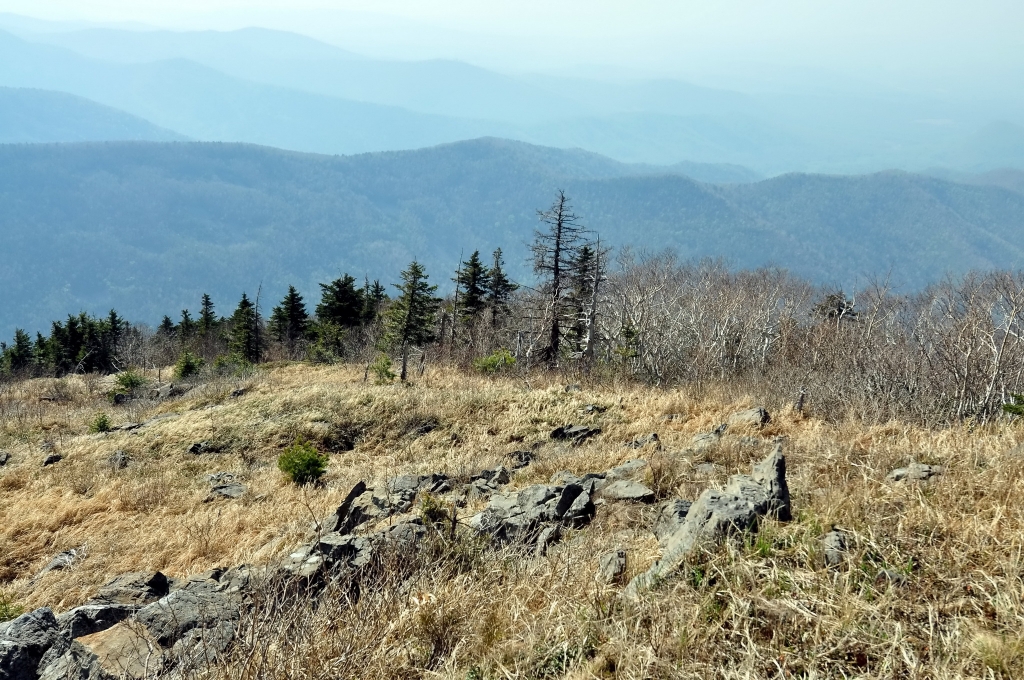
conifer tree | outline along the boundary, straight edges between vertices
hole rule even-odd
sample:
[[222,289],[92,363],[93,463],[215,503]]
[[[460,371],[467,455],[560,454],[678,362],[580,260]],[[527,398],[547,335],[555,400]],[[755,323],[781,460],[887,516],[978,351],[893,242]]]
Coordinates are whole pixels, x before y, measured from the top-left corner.
[[509,301],[512,295],[520,287],[508,278],[503,271],[504,263],[502,256],[502,251],[499,247],[493,254],[493,263],[488,272],[486,301],[491,310],[492,324],[496,325],[499,318],[507,313]]
[[363,297],[355,286],[355,279],[346,273],[340,278],[335,280],[328,284],[319,284],[322,291],[321,301],[316,308],[316,316],[321,323],[333,324],[342,327],[354,327],[359,325],[363,314],[364,304]]
[[302,297],[293,286],[289,286],[288,292],[280,304],[272,310],[269,329],[273,337],[279,342],[286,344],[290,350],[294,351],[297,343],[306,335],[308,328],[308,315]]
[[463,262],[457,275],[454,280],[461,291],[460,306],[460,316],[463,323],[471,324],[477,319],[486,306],[490,275],[487,269],[480,260],[479,251],[474,251],[468,261]]
[[192,338],[195,333],[197,326],[196,321],[192,319],[190,312],[186,309],[181,310],[181,320],[178,325],[179,338],[183,343]]
[[15,330],[15,333],[12,346],[6,348],[4,353],[6,366],[8,371],[13,374],[20,374],[29,370],[33,363],[33,350],[31,338],[24,330],[19,328]]
[[199,332],[204,338],[210,335],[217,324],[217,319],[214,310],[214,304],[209,295],[204,293],[202,297],[201,306],[201,310],[198,324],[199,328]]
[[438,286],[427,284],[428,276],[422,266],[415,260],[401,273],[402,283],[393,285],[401,292],[388,311],[386,339],[392,346],[400,350],[402,359],[400,379],[404,382],[407,378],[407,366],[409,349],[413,346],[426,344],[434,340],[434,320],[441,301],[435,294]]
[[239,359],[248,363],[258,363],[261,356],[261,352],[258,323],[259,325],[259,318],[255,307],[244,292],[242,297],[230,320],[231,328],[228,347],[232,355]]
[[374,280],[372,284],[367,281],[363,289],[363,298],[364,304],[361,317],[363,325],[369,325],[375,322],[379,316],[381,308],[388,298],[385,288],[378,280]]

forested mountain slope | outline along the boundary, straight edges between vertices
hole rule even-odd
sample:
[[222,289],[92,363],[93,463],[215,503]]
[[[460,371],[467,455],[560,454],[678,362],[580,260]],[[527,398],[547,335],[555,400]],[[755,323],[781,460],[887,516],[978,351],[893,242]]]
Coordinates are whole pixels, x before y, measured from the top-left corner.
[[0,335],[8,337],[15,326],[38,329],[72,311],[104,312],[112,306],[131,319],[150,321],[196,304],[204,291],[226,308],[245,290],[254,296],[261,283],[264,300],[277,300],[289,282],[313,297],[318,283],[345,271],[389,282],[415,256],[444,289],[461,254],[504,247],[511,272],[529,280],[526,244],[532,237],[537,209],[547,207],[557,188],[566,189],[587,226],[599,231],[604,242],[658,251],[669,247],[685,257],[724,257],[740,268],[776,264],[816,280],[849,286],[891,271],[894,283],[912,288],[970,268],[1018,267],[1024,264],[1024,196],[999,187],[966,185],[901,172],[849,177],[792,174],[751,184],[711,186],[653,167],[624,165],[586,152],[557,150],[492,138],[417,150],[344,157],[315,156],[246,145],[199,143],[125,143],[0,146],[0,268]]

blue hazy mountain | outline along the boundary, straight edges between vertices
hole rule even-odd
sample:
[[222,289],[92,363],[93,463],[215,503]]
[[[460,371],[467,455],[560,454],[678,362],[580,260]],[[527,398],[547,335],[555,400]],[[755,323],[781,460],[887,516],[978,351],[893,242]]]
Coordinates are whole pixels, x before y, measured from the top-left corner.
[[175,141],[186,140],[184,136],[156,126],[145,120],[110,107],[104,106],[83,98],[64,93],[40,90],[0,87],[0,143],[33,143],[126,140],[151,141]]
[[567,190],[585,224],[601,233],[603,242],[659,251],[671,247],[683,257],[724,257],[740,268],[774,264],[819,281],[849,286],[891,272],[894,284],[913,288],[968,269],[1024,266],[1024,195],[996,186],[976,186],[895,171],[852,177],[793,174],[747,184],[709,185],[660,167],[626,165],[587,152],[554,149],[495,139],[481,139],[417,150],[336,157],[296,153],[248,145],[213,143],[122,143],[0,146],[0,291],[0,336],[9,336],[15,325],[35,330],[72,311],[104,312],[112,306],[131,318],[150,322],[196,304],[204,291],[225,309],[261,285],[266,300],[279,298],[289,283],[315,298],[316,284],[346,272],[390,282],[413,257],[422,260],[435,282],[445,285],[461,254],[503,247],[514,276],[530,281],[526,246],[537,224],[536,210],[547,207],[558,188]]

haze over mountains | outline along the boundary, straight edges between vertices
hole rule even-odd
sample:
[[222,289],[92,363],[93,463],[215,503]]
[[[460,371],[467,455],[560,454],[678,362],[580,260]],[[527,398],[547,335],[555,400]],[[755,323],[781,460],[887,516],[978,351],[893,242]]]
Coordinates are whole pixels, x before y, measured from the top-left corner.
[[724,257],[740,268],[776,264],[813,279],[852,287],[871,275],[891,272],[893,284],[913,288],[970,268],[1015,267],[1024,262],[1024,195],[1002,187],[964,184],[898,172],[849,177],[793,174],[750,184],[711,185],[649,166],[630,166],[582,151],[565,151],[494,139],[484,139],[419,150],[335,158],[244,145],[197,143],[126,143],[0,146],[0,212],[5,243],[0,288],[6,292],[0,314],[0,333],[7,337],[16,325],[35,330],[72,311],[130,310],[131,318],[156,323],[161,315],[194,306],[205,291],[226,311],[244,291],[253,296],[261,283],[265,302],[278,299],[290,283],[315,300],[318,282],[334,279],[343,271],[392,283],[398,271],[414,257],[424,262],[434,281],[445,286],[461,255],[503,247],[512,273],[529,281],[526,246],[537,223],[536,209],[547,207],[557,186],[566,189],[587,226],[599,231],[605,244],[674,250],[682,257]]
[[314,153],[352,153],[413,148],[483,136],[496,136],[563,148],[579,147],[624,161],[670,164],[682,161],[739,164],[768,175],[791,171],[868,172],[891,168],[920,170],[936,166],[976,172],[1024,164],[1024,103],[1011,94],[1000,104],[939,93],[921,94],[877,88],[852,93],[843,89],[744,93],[664,79],[587,79],[539,74],[503,74],[458,61],[390,61],[366,58],[301,35],[263,29],[180,32],[93,28],[69,30],[67,26],[22,21],[0,15],[0,25],[15,33],[0,33],[0,85],[59,90],[95,100],[196,140],[249,142]]

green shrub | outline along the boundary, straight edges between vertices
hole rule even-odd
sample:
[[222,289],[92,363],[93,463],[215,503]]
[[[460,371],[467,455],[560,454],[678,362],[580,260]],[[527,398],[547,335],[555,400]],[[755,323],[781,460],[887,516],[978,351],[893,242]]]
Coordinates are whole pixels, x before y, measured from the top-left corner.
[[17,605],[10,596],[5,593],[0,593],[0,622],[5,622],[16,618],[24,613],[23,608]]
[[1018,394],[1012,394],[1011,397],[1012,403],[1004,404],[1002,407],[1005,413],[1017,416],[1024,416],[1024,395]]
[[516,362],[515,358],[508,349],[500,348],[490,355],[474,360],[473,364],[476,369],[483,373],[492,374],[507,370],[514,366]]
[[110,420],[107,414],[102,412],[97,414],[91,422],[88,430],[92,433],[102,433],[111,431],[112,427]]
[[148,382],[144,375],[134,369],[129,369],[116,376],[116,382],[121,389],[127,392],[131,392],[146,385]]
[[186,379],[195,376],[199,374],[205,363],[203,358],[189,351],[184,351],[177,360],[174,370],[174,378],[180,380]]
[[375,383],[378,385],[390,384],[397,376],[391,369],[392,365],[392,360],[386,353],[380,353],[374,361],[369,366],[369,371],[373,373],[375,377]]
[[296,484],[303,485],[317,481],[325,474],[329,457],[318,452],[312,444],[300,438],[291,446],[285,449],[278,459],[278,467],[283,472]]

